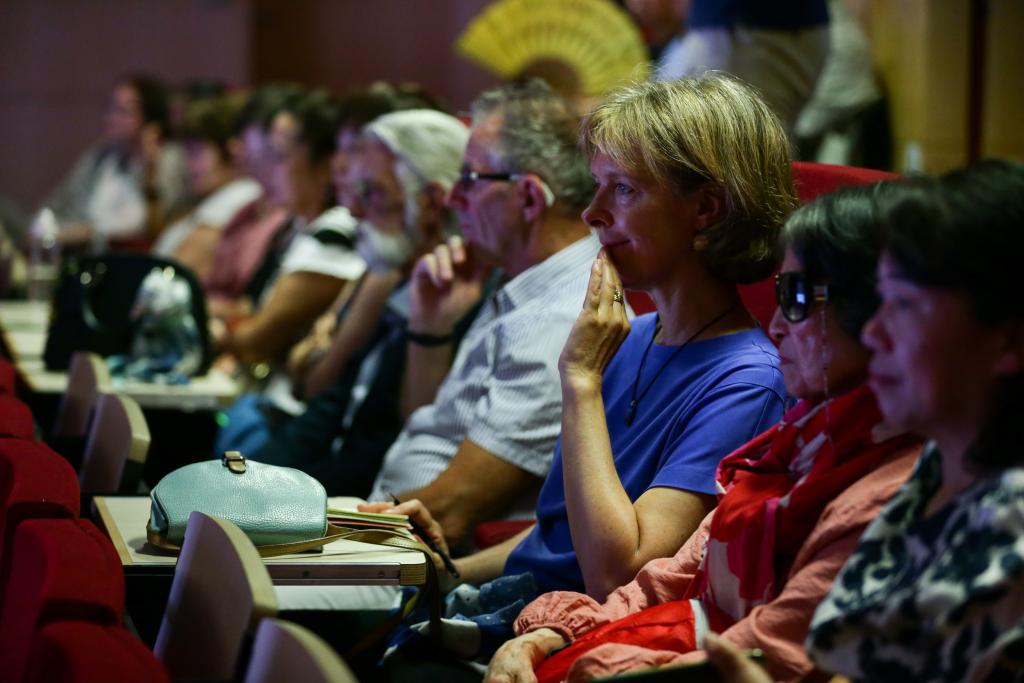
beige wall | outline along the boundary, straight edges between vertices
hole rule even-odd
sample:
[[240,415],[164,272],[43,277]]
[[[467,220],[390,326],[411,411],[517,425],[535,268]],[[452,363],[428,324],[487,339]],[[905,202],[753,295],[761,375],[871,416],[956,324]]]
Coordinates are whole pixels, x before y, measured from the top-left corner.
[[[870,7],[870,31],[876,63],[890,96],[894,141],[895,162],[898,169],[906,168],[908,161],[906,154],[911,144],[920,148],[922,169],[931,172],[940,172],[963,165],[968,161],[968,104],[970,0],[873,0]],[[981,156],[1004,156],[1024,159],[1024,3],[1020,0],[989,0],[985,61],[981,138]]]
[[985,59],[987,64],[983,120],[982,152],[983,156],[1005,156],[1024,160],[1024,0],[990,0],[988,47]]
[[871,34],[876,63],[890,99],[894,142],[894,158],[897,169],[905,169],[910,161],[906,156],[910,146],[918,145],[924,170],[937,172],[961,165],[966,162],[968,46],[967,0],[875,0],[872,5]]

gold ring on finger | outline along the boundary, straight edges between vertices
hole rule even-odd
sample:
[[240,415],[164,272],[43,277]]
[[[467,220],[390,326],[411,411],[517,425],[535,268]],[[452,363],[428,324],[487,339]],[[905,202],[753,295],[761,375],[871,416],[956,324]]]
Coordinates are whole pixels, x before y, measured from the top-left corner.
[[612,297],[613,301],[620,304],[624,304],[624,298],[623,291],[618,288],[613,290]]

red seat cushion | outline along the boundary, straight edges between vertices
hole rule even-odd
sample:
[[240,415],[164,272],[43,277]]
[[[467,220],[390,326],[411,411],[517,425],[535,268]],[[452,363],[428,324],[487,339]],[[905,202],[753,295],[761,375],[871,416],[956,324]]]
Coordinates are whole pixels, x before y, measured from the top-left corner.
[[124,607],[124,579],[120,560],[110,541],[90,521],[75,519],[33,519],[21,522],[16,532],[11,554],[8,581],[0,596],[0,641],[4,646],[0,651],[0,670],[16,681],[22,679],[33,634],[47,623],[60,620],[83,620],[109,625],[121,625]]
[[0,391],[0,437],[8,437],[20,439],[33,439],[35,434],[33,416],[29,407],[13,395],[5,394]]
[[830,193],[842,187],[871,184],[871,183],[899,178],[897,174],[885,171],[845,166],[796,161],[792,165],[795,186],[801,202],[806,203],[821,195]]
[[106,626],[80,621],[64,621],[46,625],[35,634],[30,656],[25,683],[49,683],[53,681],[68,683],[106,683],[114,681],[121,683],[161,683],[170,680],[166,670],[153,654],[138,638],[120,626]]
[[514,536],[534,524],[535,520],[512,520],[508,521],[496,521],[483,523],[477,526],[474,533],[474,543],[478,549],[487,548],[502,542]]
[[13,364],[8,360],[4,358],[0,358],[0,395],[14,395],[17,381],[16,370]]

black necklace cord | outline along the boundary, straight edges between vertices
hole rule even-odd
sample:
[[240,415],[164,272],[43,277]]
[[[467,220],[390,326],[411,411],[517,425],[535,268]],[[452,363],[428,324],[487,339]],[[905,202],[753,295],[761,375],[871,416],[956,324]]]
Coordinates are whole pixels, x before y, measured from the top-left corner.
[[718,314],[685,341],[664,361],[650,381],[638,395],[639,384],[646,359],[661,326],[660,315],[651,338],[646,347],[641,359],[632,388],[630,404],[625,415],[625,426],[631,426],[634,420],[639,403],[651,389],[667,366],[680,354],[687,345],[723,319],[741,303],[738,299],[726,309]]

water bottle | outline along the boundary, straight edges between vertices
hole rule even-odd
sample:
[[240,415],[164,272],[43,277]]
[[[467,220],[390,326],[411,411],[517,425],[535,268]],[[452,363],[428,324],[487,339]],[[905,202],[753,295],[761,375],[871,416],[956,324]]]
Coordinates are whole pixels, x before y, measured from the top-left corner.
[[43,208],[37,215],[29,230],[30,247],[27,277],[27,293],[29,300],[48,302],[52,299],[59,272],[60,262],[60,246],[58,240],[59,227],[53,212],[48,208]]

